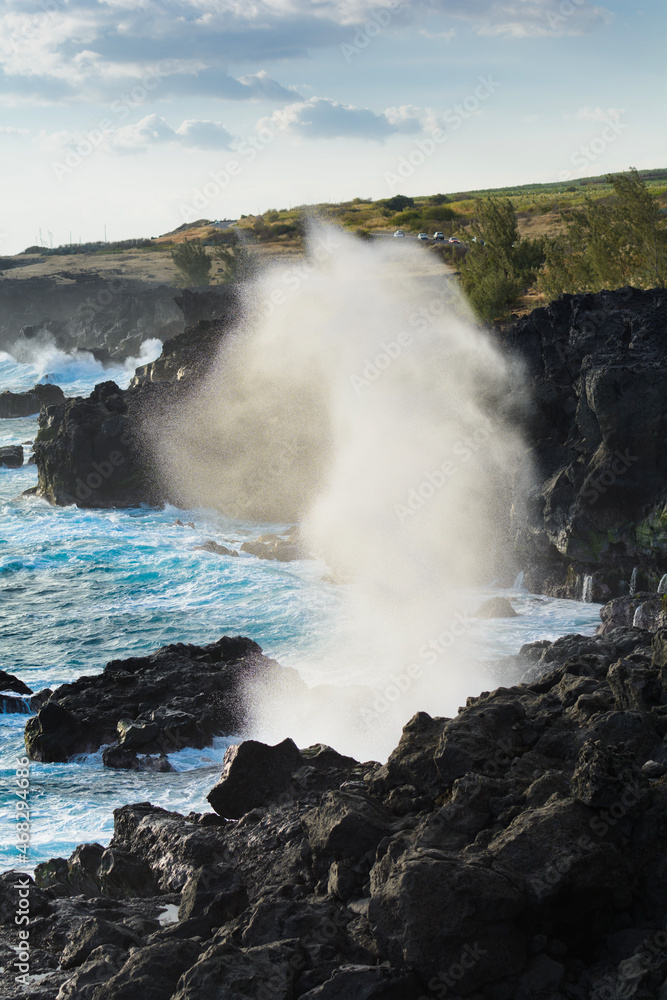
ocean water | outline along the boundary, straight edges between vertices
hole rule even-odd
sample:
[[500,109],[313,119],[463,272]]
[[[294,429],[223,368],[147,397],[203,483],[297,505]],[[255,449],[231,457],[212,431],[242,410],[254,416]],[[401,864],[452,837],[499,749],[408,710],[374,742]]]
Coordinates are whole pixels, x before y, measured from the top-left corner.
[[[331,672],[331,655],[346,627],[345,588],[327,581],[327,567],[317,559],[278,564],[243,554],[237,559],[193,550],[208,538],[238,549],[242,541],[286,526],[232,522],[209,510],[145,509],[97,511],[50,507],[44,500],[20,495],[37,481],[34,464],[18,470],[0,469],[0,668],[17,675],[35,691],[101,671],[109,659],[143,654],[171,642],[209,643],[224,634],[245,634],[259,643],[267,654],[299,670],[308,683],[373,684],[372,670],[354,656]],[[0,714],[0,869],[30,867],[51,857],[68,856],[78,843],[110,841],[114,807],[145,799],[182,812],[209,809],[205,796],[217,778],[229,738],[219,738],[205,751],[184,750],[169,756],[175,773],[143,774],[105,770],[100,753],[66,764],[30,764],[31,835],[27,862],[17,854],[13,814],[16,761],[24,753],[23,732],[27,714]],[[488,587],[462,596],[461,607],[470,611],[485,598],[503,593],[512,598],[518,618],[471,622],[467,630],[471,654],[486,662],[517,651],[523,643],[573,632],[592,634],[599,621],[599,606]],[[55,372],[67,394],[88,393],[97,382],[111,378],[125,386],[132,374],[128,367],[107,369],[86,358],[58,354],[21,364],[7,355],[0,355],[0,388],[22,389]],[[0,444],[24,443],[27,457],[37,428],[36,417],[0,421]],[[195,529],[174,525],[176,519],[195,522]],[[160,347],[148,346],[142,362]]]

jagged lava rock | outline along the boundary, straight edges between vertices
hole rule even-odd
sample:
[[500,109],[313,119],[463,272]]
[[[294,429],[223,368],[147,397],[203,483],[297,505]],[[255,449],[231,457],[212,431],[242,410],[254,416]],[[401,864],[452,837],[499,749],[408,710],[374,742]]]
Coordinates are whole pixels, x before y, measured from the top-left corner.
[[600,609],[601,624],[596,631],[602,635],[619,627],[626,627],[633,626],[651,631],[655,631],[661,628],[667,627],[667,595],[645,592],[640,592],[629,596],[625,596],[613,599]]
[[[68,760],[73,754],[95,751],[107,743],[119,751],[163,754],[189,746],[200,748],[210,743],[213,736],[238,733],[245,719],[247,701],[267,685],[297,694],[305,687],[296,672],[264,656],[259,646],[247,638],[226,636],[204,647],[180,644],[167,646],[148,656],[110,661],[99,675],[82,677],[55,690],[33,718],[28,720],[25,730],[26,751],[32,759],[47,762]],[[106,763],[120,766],[112,754]]]
[[[506,662],[506,670],[524,669],[524,682],[471,698],[454,719],[414,716],[386,764],[353,762],[324,747],[301,752],[289,743],[270,748],[254,743],[230,756],[221,783],[235,813],[251,807],[238,821],[211,814],[183,816],[143,803],[115,810],[112,843],[78,848],[68,862],[58,858],[37,867],[33,897],[40,910],[33,944],[51,970],[44,982],[74,998],[76,983],[100,974],[90,1000],[122,1000],[137,980],[157,1000],[268,996],[283,999],[413,1000],[446,995],[487,1000],[600,997],[632,967],[633,996],[646,1000],[658,994],[667,972],[663,941],[667,886],[664,840],[667,827],[667,688],[667,633],[621,626],[601,636],[575,636],[531,644]],[[78,962],[99,936],[109,935],[109,962],[103,966],[96,948],[77,968],[55,970],[55,956],[64,950]],[[148,932],[157,894],[166,901],[180,900],[179,922]],[[173,961],[160,979],[156,965],[172,946]],[[137,942],[126,950],[123,928],[137,927]],[[324,770],[308,764],[309,756],[330,761]],[[641,708],[628,707],[628,696],[641,699]],[[13,909],[9,903],[0,913],[10,922]],[[100,922],[81,926],[84,915]]]
[[18,445],[10,445],[8,446],[0,447],[0,467],[15,469],[22,467],[24,462],[24,451],[22,446]]
[[62,390],[59,386],[52,384],[37,384],[32,390],[22,393],[17,393],[6,391],[0,393],[0,418],[20,418],[39,413],[42,406],[62,402],[65,398]]
[[[168,486],[153,463],[146,442],[146,429],[158,425],[193,381],[202,377],[216,356],[219,343],[238,316],[238,297],[233,287],[214,292],[216,321],[201,322],[165,342],[159,359],[137,370],[128,390],[122,390],[111,381],[98,384],[87,399],[78,397],[47,406],[41,411],[34,451],[39,480],[36,492],[55,505],[76,505],[87,508],[130,507],[143,504],[158,505],[170,499]],[[199,302],[198,293],[190,293],[188,301]]]
[[527,420],[531,462],[537,472],[537,485],[530,495],[525,518],[522,513],[515,524],[518,565],[525,570],[525,585],[535,593],[581,599],[584,575],[592,576],[592,600],[607,600],[628,591],[633,568],[640,567],[640,586],[655,585],[667,569],[667,451],[663,445],[667,435],[667,290],[623,289],[595,294],[563,295],[547,307],[536,309],[499,335],[500,342],[524,359],[532,397],[532,408]]

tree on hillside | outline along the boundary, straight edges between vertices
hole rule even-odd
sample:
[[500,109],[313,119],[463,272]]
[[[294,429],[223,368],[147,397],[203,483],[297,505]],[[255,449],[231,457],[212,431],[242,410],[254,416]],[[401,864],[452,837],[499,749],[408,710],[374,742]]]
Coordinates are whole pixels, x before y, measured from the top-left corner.
[[225,248],[221,247],[214,250],[214,256],[223,263],[223,274],[220,282],[224,284],[241,281],[249,277],[252,272],[252,263],[250,255],[245,247],[237,245],[232,247]]
[[467,254],[461,264],[461,282],[473,306],[483,319],[493,319],[511,302],[515,300],[520,290],[519,281],[514,266],[514,244],[519,240],[515,214],[511,201],[488,198],[476,200],[476,216],[468,227],[469,240]]
[[545,268],[539,279],[539,287],[551,299],[564,292],[596,291],[621,287],[630,284],[640,287],[664,287],[667,276],[667,220],[662,214],[658,201],[650,192],[634,167],[628,173],[607,177],[614,189],[615,201],[611,204],[587,198],[582,208],[573,210],[563,217],[565,232],[547,244]]
[[403,211],[407,208],[412,208],[414,205],[414,199],[408,196],[398,194],[383,202],[384,206],[394,212],[399,212]]
[[520,239],[516,215],[511,200],[490,197],[476,200],[476,213],[466,230],[469,236],[467,253],[461,263],[461,282],[473,306],[482,319],[491,320],[501,317],[519,296],[524,288],[533,282],[545,259],[544,239]]
[[199,240],[188,241],[187,238],[171,251],[171,258],[183,277],[186,285],[199,286],[210,284],[211,278],[210,274],[212,263],[205,249]]

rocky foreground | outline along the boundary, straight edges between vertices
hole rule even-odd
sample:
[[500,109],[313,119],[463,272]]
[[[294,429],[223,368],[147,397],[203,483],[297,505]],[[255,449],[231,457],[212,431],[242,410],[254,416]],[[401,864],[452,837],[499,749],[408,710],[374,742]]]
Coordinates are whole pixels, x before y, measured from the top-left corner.
[[[183,816],[143,803],[117,809],[111,845],[80,845],[71,857],[39,865],[29,886],[31,975],[26,989],[4,972],[2,996],[46,1000],[120,1000],[132,995],[147,1000],[413,1000],[429,997],[480,1000],[609,1000],[621,997],[650,1000],[667,996],[667,629],[652,631],[615,623],[608,614],[602,634],[531,643],[505,665],[510,677],[520,667],[524,682],[470,699],[454,719],[432,718],[423,711],[410,720],[387,764],[359,763],[323,746],[300,750],[289,740],[272,748],[249,740],[228,752],[223,773],[208,796],[213,812]],[[5,926],[0,960],[8,971],[16,938],[17,876],[6,873],[0,884],[0,913]]]

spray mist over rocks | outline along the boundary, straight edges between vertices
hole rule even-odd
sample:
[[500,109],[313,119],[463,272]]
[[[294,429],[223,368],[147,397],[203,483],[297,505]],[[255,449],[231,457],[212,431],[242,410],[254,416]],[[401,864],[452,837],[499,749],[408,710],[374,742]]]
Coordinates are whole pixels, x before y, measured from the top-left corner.
[[341,585],[342,612],[329,648],[298,668],[313,689],[307,706],[281,701],[278,695],[253,699],[254,735],[269,742],[289,735],[301,744],[325,740],[349,753],[382,755],[395,745],[401,727],[416,710],[452,715],[467,696],[499,682],[474,665],[464,589],[497,576],[505,561],[511,501],[528,487],[524,444],[517,422],[525,404],[521,368],[501,355],[488,334],[478,328],[454,277],[419,245],[390,240],[362,241],[329,227],[314,226],[303,264],[271,265],[247,285],[242,322],[224,342],[210,375],[162,425],[153,447],[174,501],[183,506],[212,506],[231,518],[278,523],[299,521],[306,544],[326,561]]

